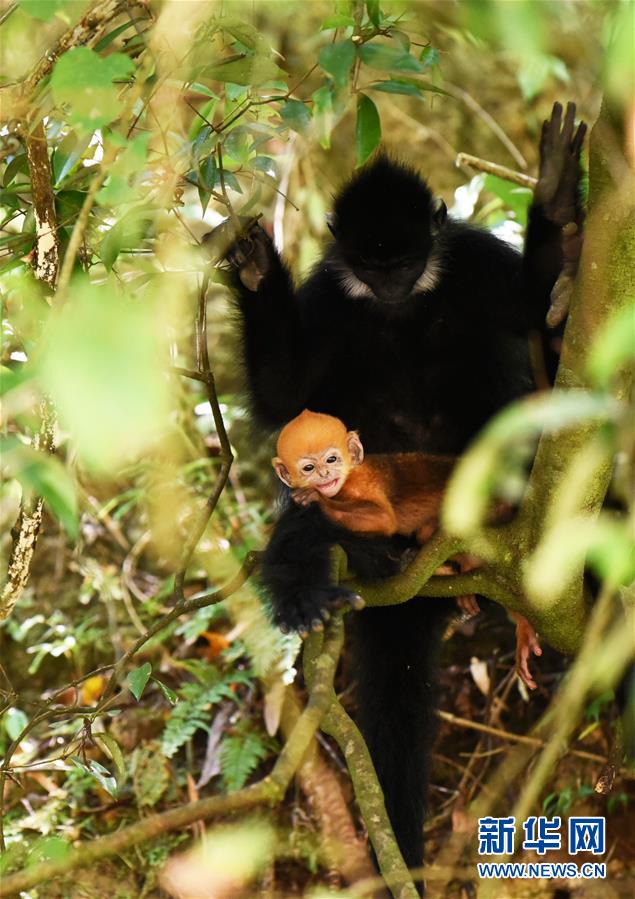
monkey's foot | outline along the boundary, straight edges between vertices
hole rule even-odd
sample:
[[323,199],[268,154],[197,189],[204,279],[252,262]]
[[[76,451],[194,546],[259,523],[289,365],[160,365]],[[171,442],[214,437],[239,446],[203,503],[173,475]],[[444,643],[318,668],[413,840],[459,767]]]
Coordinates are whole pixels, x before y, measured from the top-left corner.
[[518,613],[513,613],[512,616],[516,622],[516,672],[520,678],[531,691],[537,687],[529,668],[529,661],[532,655],[539,657],[543,653],[536,632],[528,620]]
[[277,610],[274,615],[274,622],[283,633],[296,632],[302,637],[306,637],[311,631],[316,632],[323,630],[325,624],[334,612],[348,607],[358,611],[365,606],[363,598],[353,592],[337,586],[328,586],[307,591],[292,608],[287,608],[283,611]]

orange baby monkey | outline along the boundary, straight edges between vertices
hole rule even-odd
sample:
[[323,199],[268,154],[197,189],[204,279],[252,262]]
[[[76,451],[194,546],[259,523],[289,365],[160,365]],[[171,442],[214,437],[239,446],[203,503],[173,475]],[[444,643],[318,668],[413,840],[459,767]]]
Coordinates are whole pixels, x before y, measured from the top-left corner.
[[[349,431],[341,420],[332,416],[305,410],[283,428],[277,441],[277,456],[271,461],[278,477],[292,489],[292,500],[303,507],[316,502],[326,517],[349,531],[370,535],[414,535],[419,543],[424,544],[439,527],[439,517],[446,485],[457,460],[453,456],[418,453],[377,454],[364,458],[364,450],[357,431]],[[535,632],[526,619],[514,613],[517,635],[517,670],[524,682],[532,689],[536,686],[528,667],[530,653],[542,654]],[[461,598],[458,603],[464,611],[473,614],[479,610],[474,596]],[[463,572],[477,567],[473,559],[463,554],[455,557]],[[453,570],[443,566],[438,572],[445,573]]]

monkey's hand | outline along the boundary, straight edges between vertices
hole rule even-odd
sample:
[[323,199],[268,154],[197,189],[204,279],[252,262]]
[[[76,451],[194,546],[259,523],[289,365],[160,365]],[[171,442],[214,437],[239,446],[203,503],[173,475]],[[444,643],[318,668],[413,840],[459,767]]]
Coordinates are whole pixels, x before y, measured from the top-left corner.
[[555,102],[550,119],[543,122],[540,144],[540,162],[538,182],[535,189],[534,200],[536,205],[540,206],[546,218],[555,225],[562,227],[570,223],[576,223],[581,229],[583,213],[579,189],[580,167],[580,155],[587,127],[583,121],[575,130],[576,105],[568,102],[563,123],[562,118],[563,109],[560,103]]
[[528,620],[518,613],[513,613],[512,617],[516,620],[516,673],[530,690],[534,690],[537,686],[529,668],[529,662],[532,655],[539,657],[542,653],[536,632]]
[[274,616],[274,621],[283,633],[296,632],[304,639],[311,631],[316,632],[322,631],[325,623],[329,620],[333,612],[348,608],[359,610],[363,608],[365,604],[362,597],[340,586],[335,585],[312,588],[301,596],[293,608],[287,608],[283,615],[279,610]]
[[319,501],[320,497],[319,492],[314,488],[309,487],[305,488],[299,488],[292,491],[291,496],[292,500],[298,505],[302,507],[306,507]]
[[241,282],[250,292],[256,292],[261,282],[271,269],[276,257],[276,253],[271,237],[256,223],[248,232],[231,246],[225,255],[229,265],[237,271]]

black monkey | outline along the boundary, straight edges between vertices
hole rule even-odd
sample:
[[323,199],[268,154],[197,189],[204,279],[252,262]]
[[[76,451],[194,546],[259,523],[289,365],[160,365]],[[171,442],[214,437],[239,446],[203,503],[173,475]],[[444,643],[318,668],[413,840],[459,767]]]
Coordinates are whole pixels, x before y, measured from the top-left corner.
[[[329,223],[334,239],[309,277],[297,290],[266,232],[256,226],[228,252],[243,320],[244,349],[253,420],[268,432],[279,428],[306,408],[336,416],[361,433],[369,453],[420,451],[459,454],[494,413],[534,387],[526,342],[531,330],[544,333],[551,292],[563,265],[562,227],[582,220],[578,195],[579,158],[586,126],[574,127],[575,107],[570,103],[563,121],[559,103],[542,131],[540,176],[531,212],[524,257],[492,235],[447,217],[444,205],[435,203],[427,184],[412,170],[381,155],[355,176],[337,198]],[[445,603],[415,600],[396,607],[363,610],[355,619],[358,717],[385,793],[387,808],[407,865],[418,868],[423,860],[423,823],[428,752],[434,733],[434,660]],[[336,542],[343,544],[352,567],[362,577],[383,577],[397,571],[407,540],[361,538],[337,529],[316,509],[288,505],[277,522],[260,571],[276,624],[303,633],[320,626],[334,606],[359,599],[331,582],[328,549]]]

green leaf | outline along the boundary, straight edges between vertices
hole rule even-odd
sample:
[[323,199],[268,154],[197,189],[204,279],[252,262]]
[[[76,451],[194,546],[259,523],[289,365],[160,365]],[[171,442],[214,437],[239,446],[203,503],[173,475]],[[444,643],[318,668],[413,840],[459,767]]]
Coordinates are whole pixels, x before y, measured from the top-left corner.
[[59,187],[67,176],[75,167],[88,147],[92,138],[92,133],[85,133],[80,137],[75,132],[71,131],[55,149],[52,155],[51,161],[55,188]]
[[150,132],[139,135],[131,141],[119,155],[110,168],[108,178],[105,184],[97,193],[97,199],[100,204],[116,206],[137,199],[137,188],[134,182],[134,176],[143,171],[146,163]]
[[390,35],[402,48],[405,52],[409,52],[411,43],[408,34],[398,29],[390,29]]
[[291,99],[284,102],[282,106],[280,114],[282,119],[287,126],[300,133],[305,134],[311,123],[311,110],[306,104],[298,100]]
[[626,363],[635,358],[635,296],[627,305],[613,314],[593,343],[587,365],[590,377],[598,387],[607,387]]
[[0,442],[0,453],[9,473],[19,481],[24,490],[35,496],[42,497],[71,538],[75,539],[78,535],[78,510],[75,484],[62,464],[58,459],[23,444],[17,440],[9,438]]
[[431,67],[438,64],[440,60],[440,52],[435,48],[429,46],[424,48],[420,55],[419,59],[425,68]]
[[514,214],[515,219],[522,225],[526,225],[528,216],[528,210],[533,198],[533,192],[529,189],[511,183],[497,176],[487,173],[484,184],[484,188],[499,197],[503,202]]
[[96,44],[94,48],[96,52],[100,53],[105,49],[121,34],[125,31],[133,27],[138,23],[146,23],[148,19],[139,18],[137,19],[131,19],[125,22],[106,35]]
[[400,71],[418,73],[424,71],[424,66],[413,56],[402,49],[386,46],[369,42],[358,47],[357,52],[362,62],[371,67],[389,71]]
[[93,733],[92,735],[95,742],[106,754],[114,763],[117,773],[116,779],[118,788],[121,788],[127,777],[126,765],[122,751],[117,741],[111,734],[103,732]]
[[86,763],[80,758],[76,756],[69,756],[70,760],[74,765],[88,774],[96,780],[113,798],[117,798],[117,784],[116,780],[105,767],[94,761]]
[[377,28],[381,27],[382,15],[379,0],[367,0],[366,5],[369,19]]
[[323,21],[320,30],[326,30],[350,27],[354,27],[355,22],[352,16],[341,14],[337,14],[328,17]]
[[255,769],[260,761],[268,755],[268,748],[264,740],[254,733],[225,736],[220,749],[220,766],[227,791],[234,791],[242,788],[250,775]]
[[374,90],[397,94],[420,97],[422,96],[422,92],[415,84],[395,79],[391,79],[377,83],[369,86]]
[[69,854],[72,848],[66,841],[59,837],[55,836],[47,836],[37,841],[29,853],[28,859],[30,864],[48,861],[63,861]]
[[148,682],[152,671],[151,663],[147,662],[132,671],[128,674],[127,682],[131,692],[137,701],[139,701]]
[[42,21],[48,21],[60,11],[69,5],[68,0],[18,0],[18,4],[22,10],[32,17]]
[[11,706],[6,713],[3,722],[5,730],[11,740],[15,740],[21,734],[28,722],[28,718],[24,712],[17,708]]
[[364,94],[360,94],[358,99],[357,108],[356,133],[356,165],[361,166],[379,145],[381,138],[381,125],[378,111],[372,100]]
[[122,251],[138,248],[142,241],[143,236],[152,220],[152,213],[147,210],[137,210],[124,217],[106,232],[100,247],[100,255],[103,265],[110,271]]
[[[524,462],[523,448],[531,447],[531,442],[542,433],[555,433],[586,421],[602,422],[615,420],[621,408],[612,398],[582,390],[559,390],[518,401],[501,412],[487,425],[476,442],[461,458],[454,471],[447,489],[442,518],[444,527],[451,533],[460,536],[467,535],[479,526],[485,513],[493,487],[514,465],[521,469]],[[513,448],[518,451],[514,457]]]
[[112,84],[114,80],[127,80],[135,70],[134,63],[125,54],[115,53],[105,58],[100,57],[96,52],[86,47],[77,47],[70,50],[59,58],[55,65],[51,79],[51,88],[55,102],[59,105],[68,104],[70,108],[69,120],[81,127],[93,129],[105,126],[119,116],[121,106],[117,96],[119,88]]
[[238,85],[256,87],[266,82],[283,77],[285,73],[278,67],[270,57],[258,55],[245,55],[242,59],[234,60],[205,68],[202,73],[210,79],[225,82],[231,82]]
[[173,706],[177,704],[179,700],[177,693],[166,685],[160,680],[153,676],[152,679],[158,686],[164,696],[168,701]]
[[335,83],[338,87],[342,87],[347,81],[355,59],[355,46],[351,38],[346,40],[328,45],[320,50],[319,57],[319,63],[324,71],[333,76]]

